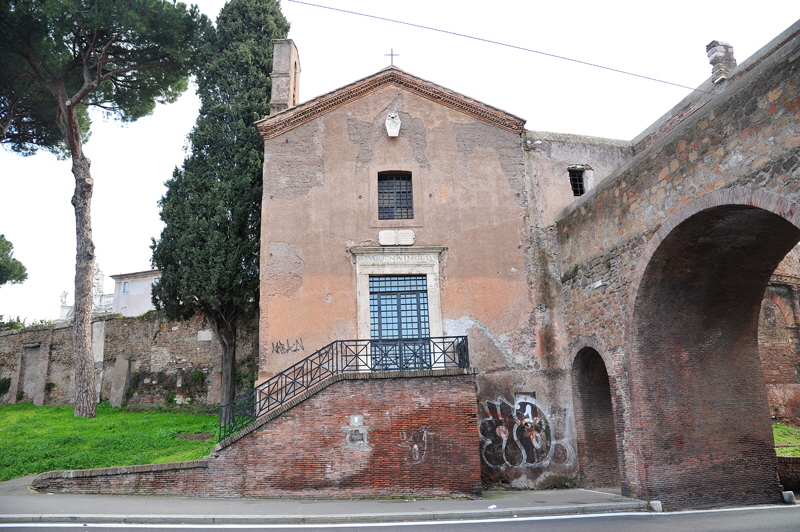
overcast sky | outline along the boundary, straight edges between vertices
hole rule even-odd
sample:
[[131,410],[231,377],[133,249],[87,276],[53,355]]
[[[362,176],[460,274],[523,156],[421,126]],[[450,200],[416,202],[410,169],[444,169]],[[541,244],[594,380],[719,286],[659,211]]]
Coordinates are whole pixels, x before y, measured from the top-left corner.
[[[396,67],[526,119],[528,129],[631,140],[688,94],[689,90],[547,56],[453,35],[324,9],[289,0],[282,0],[282,10],[292,26],[290,36],[299,48],[301,67],[300,100],[305,101],[388,67],[392,48]],[[681,0],[667,2],[601,1],[540,2],[528,0],[317,0],[313,3],[417,24],[583,61],[695,88],[711,75],[704,46],[714,39],[730,42],[740,63],[800,18],[799,0],[725,1],[704,2]],[[114,292],[111,275],[149,269],[150,241],[161,232],[157,203],[164,193],[164,183],[185,157],[186,136],[196,119],[197,101],[192,88],[175,104],[158,107],[153,115],[128,126],[96,118],[85,152],[91,160],[95,189],[92,210],[97,262],[106,276],[105,293]],[[69,291],[68,304],[72,302],[75,255],[74,215],[70,200],[74,183],[69,164],[44,153],[25,158],[0,149],[0,231],[14,246],[14,256],[28,268],[28,281],[0,288],[0,316],[25,318],[29,321],[58,318],[61,292]],[[214,21],[225,0],[199,0],[199,8]]]

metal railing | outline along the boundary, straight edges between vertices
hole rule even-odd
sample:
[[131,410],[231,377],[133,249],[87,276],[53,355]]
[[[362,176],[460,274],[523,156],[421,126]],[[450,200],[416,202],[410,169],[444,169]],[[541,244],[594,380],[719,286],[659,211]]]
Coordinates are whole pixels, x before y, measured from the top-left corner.
[[468,342],[466,336],[386,340],[339,340],[331,343],[221,407],[219,441],[223,440],[246,427],[262,416],[278,408],[322,381],[337,374],[352,372],[375,372],[442,369],[449,368],[469,368]]

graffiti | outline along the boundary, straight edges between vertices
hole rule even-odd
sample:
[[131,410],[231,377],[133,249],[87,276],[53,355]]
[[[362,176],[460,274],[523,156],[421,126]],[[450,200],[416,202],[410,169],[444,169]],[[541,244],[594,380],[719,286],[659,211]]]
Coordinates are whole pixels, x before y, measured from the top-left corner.
[[518,394],[514,405],[502,397],[495,401],[485,401],[482,406],[486,417],[480,423],[480,434],[483,441],[482,454],[484,461],[491,467],[499,468],[541,465],[548,459],[552,446],[551,428],[546,416],[536,403],[534,394]]
[[272,353],[281,354],[285,354],[293,352],[304,351],[303,341],[302,339],[298,339],[291,341],[287,339],[286,343],[281,342],[283,341],[272,342]]
[[412,465],[420,464],[424,461],[429,450],[431,450],[436,437],[435,433],[429,432],[426,426],[422,426],[419,431],[400,431],[403,441],[399,446],[407,449],[407,454],[403,461]]

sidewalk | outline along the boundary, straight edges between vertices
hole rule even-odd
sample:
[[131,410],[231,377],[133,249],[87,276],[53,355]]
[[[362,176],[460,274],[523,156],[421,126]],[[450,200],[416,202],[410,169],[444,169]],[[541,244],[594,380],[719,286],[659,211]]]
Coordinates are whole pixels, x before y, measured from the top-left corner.
[[611,490],[591,490],[585,489],[487,492],[483,499],[376,499],[354,500],[262,499],[212,499],[141,496],[42,494],[27,490],[32,477],[25,477],[0,483],[0,523],[47,522],[137,523],[246,524],[355,523],[470,519],[631,511],[646,511],[647,502],[624,497]]

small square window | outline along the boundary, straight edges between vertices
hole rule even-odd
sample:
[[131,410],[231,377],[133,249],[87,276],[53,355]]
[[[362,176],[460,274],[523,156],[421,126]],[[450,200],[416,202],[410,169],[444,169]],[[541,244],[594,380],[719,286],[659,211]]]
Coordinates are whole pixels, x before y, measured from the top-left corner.
[[387,220],[414,219],[412,180],[410,172],[382,172],[378,174],[378,220]]
[[568,169],[570,185],[574,196],[582,196],[585,192],[584,169]]

